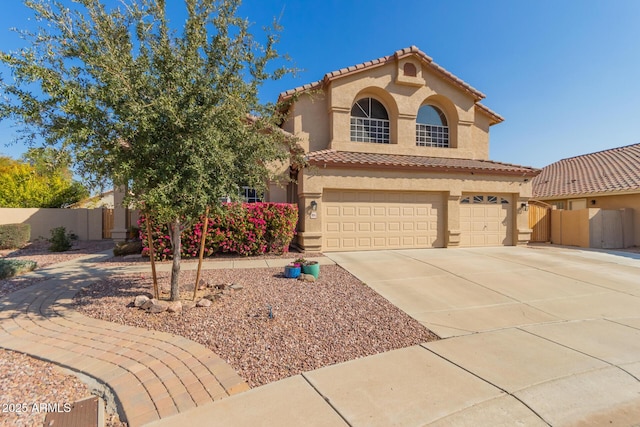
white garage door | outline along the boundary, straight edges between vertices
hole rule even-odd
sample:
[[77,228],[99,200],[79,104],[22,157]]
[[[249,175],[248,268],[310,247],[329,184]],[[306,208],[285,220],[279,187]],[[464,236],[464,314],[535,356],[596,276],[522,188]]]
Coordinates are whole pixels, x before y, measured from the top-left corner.
[[443,195],[436,193],[337,190],[326,190],[323,194],[322,212],[323,230],[323,250],[330,251],[444,247],[443,233]]
[[479,195],[463,195],[460,206],[460,210],[461,246],[491,246],[512,245],[512,225],[511,204],[508,196],[504,195]]

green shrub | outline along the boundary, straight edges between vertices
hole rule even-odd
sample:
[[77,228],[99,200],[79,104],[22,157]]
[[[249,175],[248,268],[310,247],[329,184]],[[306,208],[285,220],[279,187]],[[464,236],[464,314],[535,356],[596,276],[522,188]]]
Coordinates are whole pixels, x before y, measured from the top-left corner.
[[31,229],[29,224],[7,224],[5,225],[0,225],[0,249],[16,249],[24,247],[30,239],[30,235]]
[[11,277],[31,271],[36,268],[37,264],[33,261],[26,260],[0,259],[0,279],[3,279]]
[[136,254],[140,254],[143,248],[142,246],[142,242],[138,240],[139,241],[124,242],[118,243],[113,250],[114,256],[122,256]]
[[52,252],[63,252],[68,250],[72,247],[72,243],[73,233],[67,233],[66,228],[61,226],[51,229],[51,238],[47,240],[51,243],[49,250]]

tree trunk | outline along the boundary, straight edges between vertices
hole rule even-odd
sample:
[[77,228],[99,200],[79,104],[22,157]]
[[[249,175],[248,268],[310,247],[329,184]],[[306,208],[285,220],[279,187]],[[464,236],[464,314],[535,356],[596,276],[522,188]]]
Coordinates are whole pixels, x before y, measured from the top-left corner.
[[181,234],[182,228],[180,218],[176,218],[172,224],[170,224],[170,229],[173,253],[173,261],[171,279],[171,286],[170,301],[180,301],[179,282],[181,254]]

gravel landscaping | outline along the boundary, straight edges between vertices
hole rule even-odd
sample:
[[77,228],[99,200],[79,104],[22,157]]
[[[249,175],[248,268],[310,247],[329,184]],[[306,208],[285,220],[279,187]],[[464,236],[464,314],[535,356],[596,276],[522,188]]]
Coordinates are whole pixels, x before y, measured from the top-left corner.
[[[76,296],[76,308],[85,315],[109,321],[177,334],[203,344],[228,362],[253,387],[325,366],[438,339],[430,331],[338,266],[323,266],[318,282],[306,282],[284,278],[280,268],[211,270],[203,272],[203,280],[211,285],[234,284],[243,286],[241,290],[227,291],[209,307],[186,308],[180,313],[167,313],[151,314],[133,306],[134,296],[142,294],[151,295],[152,282],[149,274],[123,275],[104,280],[86,289]],[[181,277],[183,302],[192,300],[195,271],[183,271]],[[169,273],[159,274],[163,297],[168,297]],[[200,298],[211,292],[209,288],[199,292]]]
[[[109,321],[182,335],[206,346],[229,363],[254,387],[328,365],[437,339],[432,333],[338,266],[323,266],[318,282],[306,282],[284,278],[280,268],[217,270],[203,271],[202,280],[210,286],[199,291],[199,299],[214,292],[213,285],[232,284],[241,285],[241,290],[228,290],[210,306],[189,308],[195,280],[195,271],[182,271],[181,276],[181,292],[185,308],[179,313],[150,314],[132,306],[134,296],[142,294],[151,296],[152,283],[149,273],[113,276],[88,287],[76,296],[76,308],[85,315]],[[75,401],[89,395],[87,387],[74,377],[59,371],[54,365],[17,353],[0,349],[0,386],[2,402],[42,402]],[[19,251],[1,251],[0,257],[37,261],[40,268],[112,248],[113,242],[77,242],[71,252],[49,253],[47,242],[37,242]],[[0,281],[0,297],[40,281],[26,275]],[[42,425],[43,414],[20,416],[0,416],[0,425]],[[113,267],[149,261],[134,257],[114,257],[105,261]],[[168,298],[169,273],[158,273],[164,298]],[[256,258],[297,258],[299,254],[269,255]],[[115,417],[107,425],[123,426]]]
[[[40,410],[42,404],[57,405],[62,408],[75,402],[91,396],[89,388],[73,375],[64,372],[53,364],[36,359],[21,353],[0,349],[0,405],[0,427],[42,427],[47,413]],[[105,414],[108,427],[118,427],[127,425],[120,422],[116,415]]]

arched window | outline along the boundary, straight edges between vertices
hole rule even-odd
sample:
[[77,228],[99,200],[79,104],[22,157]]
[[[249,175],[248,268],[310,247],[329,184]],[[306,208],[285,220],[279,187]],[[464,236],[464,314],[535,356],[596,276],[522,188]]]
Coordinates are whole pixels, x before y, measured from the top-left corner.
[[416,121],[416,146],[441,147],[449,147],[449,130],[446,117],[440,109],[431,105],[424,105],[419,109]]
[[351,110],[351,141],[381,143],[390,143],[389,120],[388,114],[384,106],[380,102],[373,98],[362,98],[355,103]]

